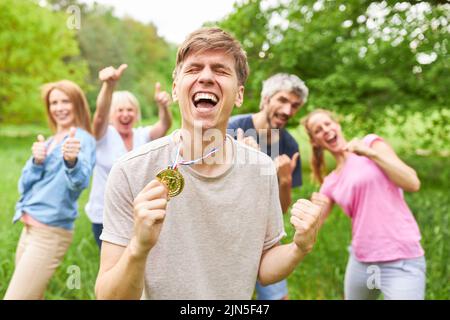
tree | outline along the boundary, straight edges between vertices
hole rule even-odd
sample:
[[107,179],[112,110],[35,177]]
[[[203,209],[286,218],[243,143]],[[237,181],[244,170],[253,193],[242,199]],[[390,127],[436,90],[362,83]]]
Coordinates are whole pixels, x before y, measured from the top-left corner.
[[45,83],[66,78],[74,81],[83,87],[84,85],[83,79],[87,73],[87,64],[79,56],[79,50],[74,31],[69,29],[66,24],[68,17],[61,13],[54,13],[45,8],[41,7],[33,1],[21,0],[14,1],[8,0],[0,0],[0,122],[20,123],[29,122],[35,122],[40,123],[44,121],[45,110],[40,99],[40,86]]
[[[245,106],[239,112],[258,111],[259,93],[264,79],[277,72],[285,72],[297,74],[305,81],[310,90],[310,97],[306,112],[320,106],[343,114],[351,135],[373,131],[380,132],[386,123],[386,117],[393,117],[398,128],[418,113],[425,119],[430,112],[438,114],[433,126],[422,129],[429,134],[427,139],[419,139],[424,147],[436,138],[450,143],[448,107],[450,80],[447,48],[448,44],[450,5],[438,1],[422,2],[410,2],[351,0],[346,1],[298,0],[272,2],[259,0],[245,0],[236,5],[233,12],[217,23],[240,39],[248,55],[251,71],[246,90]],[[304,110],[289,124],[297,126],[299,117],[305,114]],[[404,130],[396,133],[411,136],[411,132]],[[424,126],[428,126],[427,121],[422,121]]]
[[175,56],[172,46],[163,39],[158,36],[156,27],[151,24],[144,24],[129,17],[119,18],[114,15],[114,11],[111,7],[95,4],[89,7],[83,7],[82,26],[77,34],[81,50],[81,56],[88,62],[89,70],[89,76],[87,80],[89,84],[87,95],[92,108],[96,107],[95,102],[100,86],[98,79],[98,72],[103,68],[111,65],[116,67],[123,63],[127,63],[128,67],[117,89],[127,90],[136,95],[142,107],[142,116],[147,117],[156,115],[157,109],[153,99],[154,93],[154,86],[155,82],[161,82],[164,89],[170,89],[171,77]]

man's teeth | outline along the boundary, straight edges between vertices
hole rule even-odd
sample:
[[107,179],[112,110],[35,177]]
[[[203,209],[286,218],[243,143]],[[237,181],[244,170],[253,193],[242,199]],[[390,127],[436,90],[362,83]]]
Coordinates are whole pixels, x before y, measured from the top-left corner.
[[201,100],[210,100],[214,103],[217,103],[218,99],[217,98],[214,94],[206,93],[196,93],[194,97],[194,102],[197,102]]

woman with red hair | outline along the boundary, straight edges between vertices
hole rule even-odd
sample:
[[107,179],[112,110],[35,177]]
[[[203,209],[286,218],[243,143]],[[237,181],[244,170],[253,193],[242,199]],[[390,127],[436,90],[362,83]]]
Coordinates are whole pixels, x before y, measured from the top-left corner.
[[95,141],[91,134],[90,116],[89,109],[85,96],[79,86],[67,79],[58,82],[46,84],[43,88],[43,99],[46,106],[48,122],[54,135],[46,140],[42,135],[38,135],[37,140],[32,147],[32,155],[23,169],[19,182],[20,198],[16,205],[14,222],[21,221],[24,225],[17,248],[15,260],[15,269],[4,298],[18,300],[43,298],[48,283],[56,269],[60,264],[72,241],[74,221],[78,215],[77,201],[83,189],[88,187],[95,160]]

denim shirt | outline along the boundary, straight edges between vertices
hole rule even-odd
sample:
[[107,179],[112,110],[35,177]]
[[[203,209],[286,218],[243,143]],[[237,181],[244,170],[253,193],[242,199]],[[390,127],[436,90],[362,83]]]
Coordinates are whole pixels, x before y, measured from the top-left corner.
[[[25,212],[38,221],[50,226],[63,228],[69,230],[73,229],[74,221],[78,214],[77,201],[83,189],[87,188],[89,184],[92,171],[95,164],[95,139],[87,132],[81,128],[77,128],[75,137],[80,140],[81,148],[75,166],[70,169],[63,158],[61,148],[67,136],[55,147],[42,164],[35,164],[32,156],[27,162],[22,172],[18,185],[20,198],[16,205],[16,211],[13,220],[14,223],[18,221]],[[51,140],[47,140],[47,148],[48,146]]]

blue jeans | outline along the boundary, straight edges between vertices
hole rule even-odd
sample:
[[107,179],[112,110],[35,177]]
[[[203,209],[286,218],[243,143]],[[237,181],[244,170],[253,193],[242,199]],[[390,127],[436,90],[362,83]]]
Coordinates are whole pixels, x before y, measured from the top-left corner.
[[94,237],[95,240],[100,250],[101,248],[102,241],[100,240],[100,236],[102,232],[103,228],[103,224],[100,224],[92,223],[92,229]]
[[280,300],[286,296],[288,295],[287,281],[285,279],[281,281],[267,286],[262,286],[257,280],[256,286],[257,300]]

